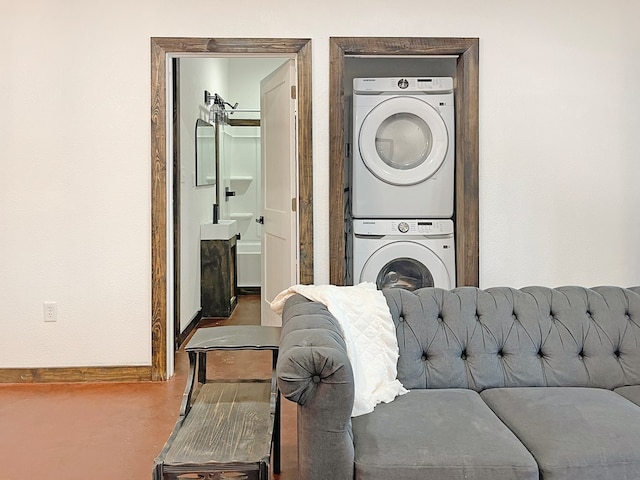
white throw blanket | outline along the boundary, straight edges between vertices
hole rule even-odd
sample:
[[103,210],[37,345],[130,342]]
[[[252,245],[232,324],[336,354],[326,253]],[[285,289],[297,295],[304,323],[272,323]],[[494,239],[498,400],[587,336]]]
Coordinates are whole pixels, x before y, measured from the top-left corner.
[[397,363],[399,352],[393,321],[383,294],[376,288],[375,284],[366,282],[355,286],[342,287],[330,285],[295,285],[277,295],[271,304],[271,309],[280,316],[286,300],[296,292],[312,300],[323,303],[339,322],[342,328],[347,350],[347,354],[352,365],[354,377],[355,395],[352,416],[357,416],[371,412],[379,402],[389,403],[397,396],[408,392],[397,379]]

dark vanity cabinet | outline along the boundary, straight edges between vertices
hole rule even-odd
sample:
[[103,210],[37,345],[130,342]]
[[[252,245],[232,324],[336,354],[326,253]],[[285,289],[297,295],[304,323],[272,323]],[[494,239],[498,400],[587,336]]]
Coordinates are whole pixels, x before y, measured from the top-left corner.
[[237,304],[237,276],[236,253],[236,236],[226,240],[201,240],[201,299],[202,317],[229,317]]

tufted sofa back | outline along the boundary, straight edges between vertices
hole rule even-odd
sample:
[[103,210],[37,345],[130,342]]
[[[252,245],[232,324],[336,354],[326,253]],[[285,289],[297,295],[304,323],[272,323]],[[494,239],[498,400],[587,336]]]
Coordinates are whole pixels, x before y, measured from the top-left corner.
[[558,288],[530,287],[519,289],[500,287],[485,290],[469,287],[448,290],[425,288],[411,292],[401,289],[390,289],[384,291],[396,327],[400,353],[398,364],[398,379],[408,388],[468,388],[478,391],[494,387],[541,386],[580,386],[612,389],[624,385],[640,385],[640,288],[595,287],[591,289],[570,286]]

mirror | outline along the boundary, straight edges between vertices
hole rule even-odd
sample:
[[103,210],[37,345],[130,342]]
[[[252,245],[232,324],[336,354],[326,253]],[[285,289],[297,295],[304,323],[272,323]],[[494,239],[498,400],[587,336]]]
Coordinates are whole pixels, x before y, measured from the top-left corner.
[[217,175],[217,167],[216,126],[198,118],[196,122],[195,133],[196,186],[207,186],[216,185]]

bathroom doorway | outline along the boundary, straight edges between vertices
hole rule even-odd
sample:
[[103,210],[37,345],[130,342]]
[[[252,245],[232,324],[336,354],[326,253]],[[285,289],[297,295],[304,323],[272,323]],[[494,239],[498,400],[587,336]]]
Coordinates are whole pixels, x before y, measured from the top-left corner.
[[[288,273],[281,267],[286,264],[295,264],[296,250],[285,244],[297,235],[297,216],[290,206],[295,194],[295,120],[296,102],[291,97],[291,84],[295,86],[295,61],[292,56],[252,55],[233,56],[208,54],[204,56],[181,56],[174,59],[172,73],[176,119],[172,125],[178,158],[175,175],[174,203],[177,220],[174,226],[177,238],[175,283],[181,287],[176,297],[175,334],[177,347],[185,339],[200,319],[211,315],[211,306],[201,295],[201,274],[200,225],[215,222],[231,222],[235,241],[235,282],[231,302],[241,302],[248,295],[260,295],[262,306],[261,324],[279,324],[280,319],[271,312],[267,301],[284,288],[297,282],[297,273],[292,267]],[[284,221],[291,229],[288,235],[270,236],[273,225],[283,223],[274,219],[281,213],[267,210],[275,192],[284,197],[279,203],[287,206],[285,214],[291,217]],[[266,101],[262,82],[283,70],[290,79],[284,83],[278,75]],[[270,262],[276,262],[278,273],[286,273],[285,278],[275,279],[266,274]],[[292,146],[289,152],[272,152],[280,143]],[[212,176],[204,176],[201,168],[210,168]],[[199,150],[206,142],[215,148]],[[276,279],[275,294],[268,285]],[[278,111],[283,111],[284,118],[273,118]],[[268,237],[270,242],[263,242],[263,237]]]
[[181,220],[179,210],[176,206],[180,202],[178,185],[182,179],[176,174],[178,154],[176,147],[179,143],[179,131],[170,127],[179,117],[178,106],[173,104],[172,99],[176,92],[171,82],[175,59],[182,57],[218,57],[235,58],[257,56],[291,58],[296,64],[297,129],[295,136],[297,147],[297,206],[298,238],[294,245],[299,260],[297,270],[299,281],[305,283],[313,283],[311,119],[311,47],[309,39],[213,39],[191,38],[153,38],[151,42],[152,54],[152,291],[152,379],[157,380],[165,379],[172,375],[176,313],[181,289],[179,272],[181,267],[179,252],[181,240],[178,233]]

